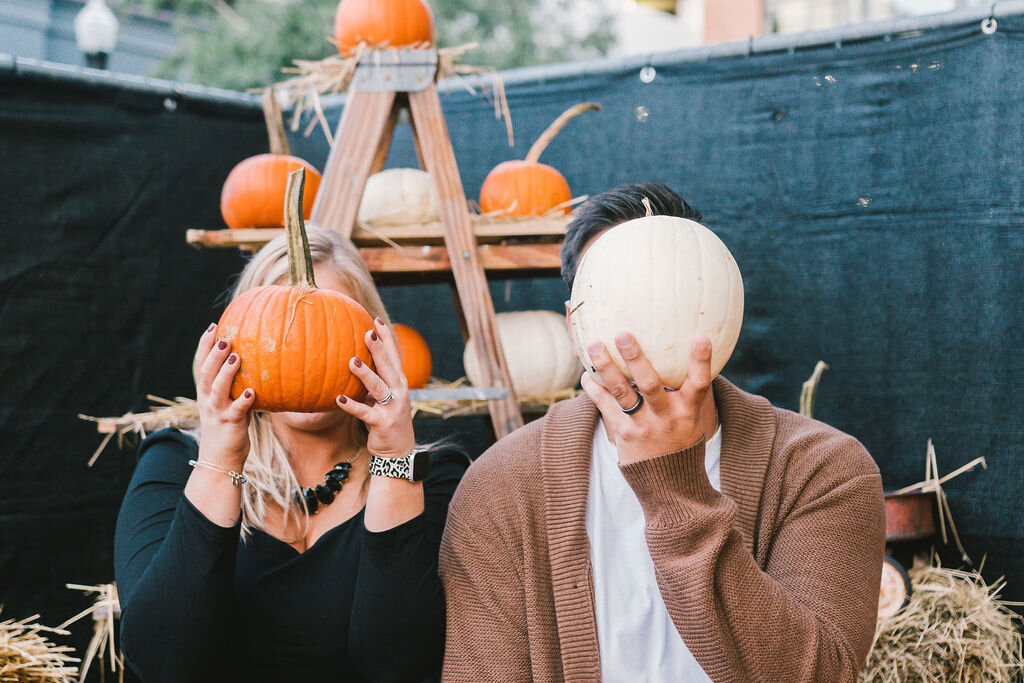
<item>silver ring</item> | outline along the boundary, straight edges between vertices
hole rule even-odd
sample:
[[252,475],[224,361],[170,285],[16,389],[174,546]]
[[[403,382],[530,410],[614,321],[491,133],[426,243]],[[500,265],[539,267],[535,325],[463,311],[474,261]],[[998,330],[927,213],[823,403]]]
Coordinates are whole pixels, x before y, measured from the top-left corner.
[[638,393],[636,403],[631,407],[627,409],[620,406],[620,410],[627,415],[631,415],[635,413],[642,407],[644,400],[643,395]]
[[387,396],[377,402],[378,405],[386,405],[394,400],[394,396],[393,391],[389,390]]

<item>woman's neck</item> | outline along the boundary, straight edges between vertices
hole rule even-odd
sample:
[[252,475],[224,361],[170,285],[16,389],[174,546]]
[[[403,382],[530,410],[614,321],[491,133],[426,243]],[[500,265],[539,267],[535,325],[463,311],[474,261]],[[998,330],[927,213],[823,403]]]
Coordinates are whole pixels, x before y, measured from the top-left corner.
[[287,453],[294,473],[300,486],[315,486],[323,482],[324,475],[337,463],[361,459],[360,444],[356,442],[354,426],[351,420],[347,419],[323,429],[315,431],[298,430],[273,419],[271,423],[275,434]]

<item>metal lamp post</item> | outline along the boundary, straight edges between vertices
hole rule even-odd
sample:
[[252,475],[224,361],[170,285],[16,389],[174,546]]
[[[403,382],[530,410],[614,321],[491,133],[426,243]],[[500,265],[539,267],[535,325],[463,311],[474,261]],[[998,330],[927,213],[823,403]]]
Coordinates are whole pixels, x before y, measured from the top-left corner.
[[106,68],[108,56],[114,49],[118,38],[119,23],[116,17],[104,0],[87,0],[85,6],[76,16],[74,20],[74,30],[77,47],[86,55],[86,65],[93,68],[102,69]]

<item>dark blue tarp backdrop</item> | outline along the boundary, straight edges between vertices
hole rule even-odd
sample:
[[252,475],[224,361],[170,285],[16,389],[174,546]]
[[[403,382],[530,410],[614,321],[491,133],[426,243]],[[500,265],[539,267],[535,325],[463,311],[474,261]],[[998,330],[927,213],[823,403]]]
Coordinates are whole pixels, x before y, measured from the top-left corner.
[[[816,416],[860,438],[877,460],[889,489],[924,480],[927,439],[933,439],[941,474],[984,455],[989,469],[965,474],[945,485],[966,549],[977,563],[986,553],[989,573],[1011,577],[1007,595],[1024,596],[1024,514],[1020,506],[1024,473],[1024,165],[1024,18],[1000,17],[996,34],[984,34],[978,21],[910,35],[890,35],[805,49],[696,60],[691,53],[654,60],[655,80],[643,82],[638,65],[512,73],[506,84],[516,132],[516,148],[509,150],[503,125],[493,119],[490,101],[453,89],[443,104],[467,194],[474,198],[489,169],[505,159],[523,157],[533,140],[563,110],[579,101],[598,101],[604,110],[572,121],[541,158],[565,173],[575,194],[596,193],[623,183],[653,180],[667,183],[703,212],[705,221],[731,248],[745,277],[746,305],[743,332],[725,374],[739,385],[796,410],[800,386],[820,358],[830,365],[818,392]],[[493,289],[497,308],[559,307],[568,292],[558,281],[511,283],[511,302],[504,287]],[[390,155],[392,165],[417,165],[407,129]],[[434,322],[413,302],[396,301],[394,313],[429,327]],[[328,150],[320,135],[305,140],[304,154],[321,168]],[[458,345],[450,322],[447,341]]]
[[[492,165],[522,156],[547,124],[574,102],[597,101],[605,110],[571,122],[542,158],[565,173],[575,194],[596,193],[626,182],[661,181],[679,190],[732,249],[744,275],[747,314],[737,350],[724,373],[739,385],[795,410],[800,387],[820,358],[831,365],[820,386],[815,416],[858,437],[876,457],[889,489],[923,480],[926,441],[933,439],[942,473],[985,455],[989,468],[965,474],[944,486],[965,547],[990,579],[1007,576],[1006,598],[1024,599],[1024,517],[1019,506],[1024,477],[1024,325],[1019,300],[1024,291],[1024,18],[1003,16],[994,35],[983,34],[977,20],[932,30],[901,32],[822,46],[720,57],[691,53],[652,57],[654,81],[640,81],[640,62],[612,62],[506,74],[517,143],[512,150],[488,100],[449,83],[442,101],[467,195],[473,198]],[[0,596],[6,618],[41,612],[46,623],[57,623],[87,604],[62,584],[110,582],[112,523],[135,459],[131,450],[108,450],[91,470],[84,465],[100,438],[77,414],[109,415],[146,408],[145,394],[192,396],[189,359],[201,330],[221,312],[221,295],[243,262],[236,252],[191,250],[183,241],[186,227],[219,228],[219,185],[236,161],[266,149],[261,117],[255,98],[231,101],[179,89],[45,74],[3,63],[0,67],[0,181],[5,200],[0,267]],[[461,342],[447,285],[382,288],[392,317],[422,330],[436,355],[436,374],[451,380],[461,375]],[[560,307],[568,292],[556,278],[493,283],[497,310]],[[293,137],[293,150],[322,169],[328,150],[321,133]],[[426,433],[463,430],[469,443],[483,446],[479,421],[419,423]],[[416,165],[407,125],[398,129],[389,165]],[[337,122],[341,104],[334,99],[327,118]]]

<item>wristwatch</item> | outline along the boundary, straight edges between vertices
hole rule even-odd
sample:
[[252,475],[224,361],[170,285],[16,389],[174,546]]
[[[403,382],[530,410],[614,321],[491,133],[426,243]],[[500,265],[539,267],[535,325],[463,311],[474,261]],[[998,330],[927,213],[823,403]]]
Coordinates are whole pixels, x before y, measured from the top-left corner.
[[428,450],[420,448],[411,450],[405,457],[395,458],[384,458],[371,455],[369,461],[369,470],[372,475],[405,479],[412,482],[422,481],[428,475],[430,463]]

